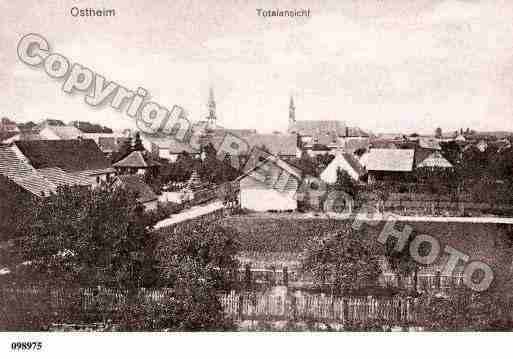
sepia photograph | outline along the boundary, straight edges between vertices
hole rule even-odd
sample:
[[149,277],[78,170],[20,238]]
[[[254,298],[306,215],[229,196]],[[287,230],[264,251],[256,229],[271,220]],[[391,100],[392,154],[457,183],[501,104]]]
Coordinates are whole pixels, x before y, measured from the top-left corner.
[[213,356],[215,343],[238,357],[269,349],[257,358],[279,356],[272,348],[295,348],[298,356],[327,356],[327,344],[315,344],[317,340],[374,351],[373,356],[384,354],[390,337],[399,345],[430,346],[457,333],[468,338],[467,351],[486,338],[497,338],[513,328],[513,1],[507,0],[234,0],[78,1],[0,0],[0,347],[12,358],[23,352],[71,354],[64,343],[85,354],[106,345],[116,354],[118,344],[143,355],[144,340],[172,346],[187,342],[187,348],[172,355],[189,357],[203,346],[202,357]]

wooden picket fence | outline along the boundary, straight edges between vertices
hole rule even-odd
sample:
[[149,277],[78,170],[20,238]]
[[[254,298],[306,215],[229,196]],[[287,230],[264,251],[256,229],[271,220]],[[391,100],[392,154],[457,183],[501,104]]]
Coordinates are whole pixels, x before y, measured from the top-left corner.
[[[269,286],[271,287],[276,285],[298,287],[302,286],[307,287],[315,286],[315,282],[309,273],[303,271],[299,265],[285,266],[280,267],[278,263],[271,265],[267,263],[264,267],[258,265],[254,266],[249,261],[240,267],[235,278],[238,282],[248,285],[256,284]],[[418,274],[415,288],[415,283],[414,274],[405,277],[400,279],[394,272],[386,272],[381,275],[378,281],[379,285],[386,287],[397,287],[411,289],[415,289],[420,292],[443,291],[458,288],[463,286],[463,278],[461,273],[455,273],[452,275],[445,275],[434,272]],[[324,283],[329,286],[331,283]]]
[[344,324],[363,324],[372,322],[391,323],[396,324],[413,323],[417,322],[417,313],[420,307],[420,303],[416,299],[395,297],[391,298],[360,297],[355,298],[327,296],[320,294],[309,294],[297,296],[293,295],[277,295],[270,293],[240,293],[232,292],[219,298],[226,314],[236,320],[270,320],[332,322]]
[[[320,322],[335,322],[343,324],[365,323],[379,321],[388,323],[401,324],[415,322],[419,304],[411,298],[394,297],[376,298],[371,297],[355,298],[339,297],[305,293],[298,295],[298,291],[285,295],[278,295],[271,292],[234,292],[219,294],[219,300],[227,316],[237,321],[244,320],[282,320],[299,321],[310,320]],[[1,287],[0,292],[0,303],[4,310],[23,312],[36,310],[45,313],[74,313],[73,317],[79,318],[83,315],[96,314],[106,318],[122,310],[127,302],[128,292],[120,290],[105,288],[49,288],[31,287],[27,288]],[[169,296],[171,289],[163,288],[159,289],[140,289],[137,295],[142,302],[149,303],[164,303]]]

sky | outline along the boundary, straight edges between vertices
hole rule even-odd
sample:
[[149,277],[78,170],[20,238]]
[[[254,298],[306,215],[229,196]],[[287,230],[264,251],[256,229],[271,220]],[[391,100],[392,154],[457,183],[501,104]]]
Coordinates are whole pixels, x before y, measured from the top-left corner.
[[[0,115],[22,122],[53,118],[65,121],[87,121],[115,128],[134,128],[134,121],[124,113],[105,107],[95,109],[83,102],[84,94],[68,95],[61,90],[62,83],[49,77],[42,68],[31,68],[17,59],[16,46],[25,33],[39,33],[47,39],[52,50],[130,89],[146,88],[151,96],[151,100],[169,108],[177,104],[184,107],[192,121],[203,120],[207,114],[208,88],[213,87],[217,105],[218,124],[227,128],[255,128],[260,132],[285,131],[287,127],[289,97],[294,96],[297,120],[339,120],[372,132],[415,132],[431,134],[439,125],[445,132],[464,127],[482,130],[513,130],[513,1],[446,0],[242,1],[187,1],[179,0],[143,2],[138,0],[112,1],[28,0],[21,2],[0,0],[0,85]],[[256,9],[311,9],[309,18],[264,18],[257,15]],[[116,17],[74,17],[70,15],[71,7],[103,8],[116,10]]]

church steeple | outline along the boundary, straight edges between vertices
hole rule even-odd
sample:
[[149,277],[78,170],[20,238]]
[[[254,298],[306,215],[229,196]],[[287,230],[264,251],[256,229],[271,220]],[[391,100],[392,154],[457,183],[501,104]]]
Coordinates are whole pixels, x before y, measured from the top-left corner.
[[215,102],[213,89],[211,86],[209,90],[208,109],[208,114],[207,119],[210,125],[211,124],[215,124],[217,118],[216,113],[216,102]]
[[292,125],[295,121],[295,107],[292,95],[290,98],[289,109],[289,125]]

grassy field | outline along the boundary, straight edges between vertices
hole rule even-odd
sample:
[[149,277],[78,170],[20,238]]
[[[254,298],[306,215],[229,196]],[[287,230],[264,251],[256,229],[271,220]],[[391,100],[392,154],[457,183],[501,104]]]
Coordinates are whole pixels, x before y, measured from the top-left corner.
[[286,214],[254,214],[228,217],[220,221],[226,226],[235,228],[239,233],[242,246],[240,250],[252,252],[299,252],[303,251],[308,239],[328,234],[337,230],[343,228],[344,224],[339,221],[325,219],[311,218]]

